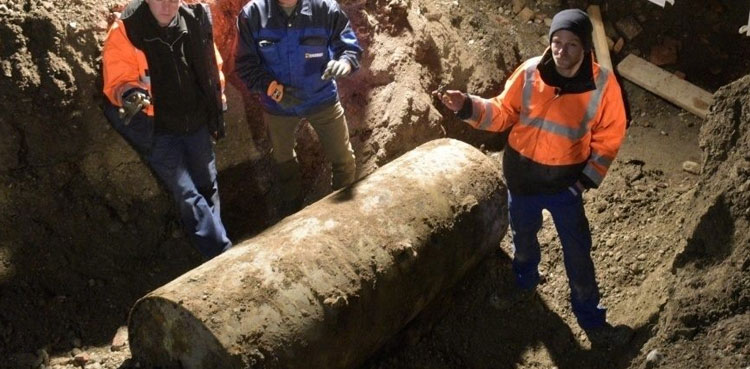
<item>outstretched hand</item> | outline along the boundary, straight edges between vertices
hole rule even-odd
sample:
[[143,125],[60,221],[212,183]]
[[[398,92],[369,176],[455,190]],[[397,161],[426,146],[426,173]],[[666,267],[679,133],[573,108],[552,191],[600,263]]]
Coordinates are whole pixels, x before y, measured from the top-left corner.
[[441,93],[440,91],[436,90],[432,94],[438,99],[449,109],[455,112],[459,111],[463,106],[465,102],[466,96],[463,92],[456,90],[447,90]]

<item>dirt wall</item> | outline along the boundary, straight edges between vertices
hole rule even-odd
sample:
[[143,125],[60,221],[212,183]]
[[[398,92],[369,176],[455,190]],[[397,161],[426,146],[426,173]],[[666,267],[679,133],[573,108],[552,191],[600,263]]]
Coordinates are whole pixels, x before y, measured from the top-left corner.
[[[97,329],[97,324],[111,325],[126,312],[114,306],[112,296],[89,295],[93,291],[109,288],[120,290],[126,281],[117,276],[140,265],[145,253],[168,238],[170,208],[167,199],[133,152],[106,124],[99,108],[99,51],[106,27],[107,7],[100,4],[1,1],[0,6],[1,74],[0,129],[2,133],[0,155],[0,277],[2,284],[0,303],[1,349],[15,352],[47,342],[65,342]],[[101,314],[90,310],[94,306],[103,306],[115,319],[91,319]],[[88,322],[65,318],[69,314],[78,312],[92,321]]]
[[676,277],[673,296],[665,306],[656,336],[650,343],[668,348],[664,351],[673,359],[668,368],[699,368],[710,362],[712,367],[742,367],[750,356],[747,330],[750,318],[750,186],[750,82],[750,74],[722,88],[716,92],[710,114],[701,128],[700,143],[703,152],[702,179],[692,194],[691,215],[686,218],[685,240],[679,245],[682,249],[673,262],[673,272]]

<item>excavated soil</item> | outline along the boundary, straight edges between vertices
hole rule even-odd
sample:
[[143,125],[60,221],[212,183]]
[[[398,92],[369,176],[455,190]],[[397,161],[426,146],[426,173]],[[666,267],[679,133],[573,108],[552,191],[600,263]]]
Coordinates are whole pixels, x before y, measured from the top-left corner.
[[[736,32],[747,20],[750,5],[734,1],[680,0],[664,9],[643,0],[625,2],[604,0],[601,5],[607,34],[615,42],[623,38],[624,48],[612,54],[615,64],[630,52],[648,58],[659,53],[666,69],[715,94],[709,117],[702,120],[623,80],[631,120],[626,141],[603,186],[584,195],[595,243],[593,255],[610,320],[634,328],[634,338],[625,346],[608,352],[592,349],[571,315],[559,242],[549,219],[541,232],[543,284],[532,302],[500,312],[489,303],[493,294],[503,295],[511,290],[509,239],[452,290],[448,291],[361,368],[455,368],[750,368],[750,250],[750,38]],[[108,125],[101,112],[100,50],[108,24],[122,7],[122,1],[71,0],[66,2],[0,0],[0,206],[0,368],[137,368],[118,332],[135,300],[203,262],[180,231],[170,199],[138,157]],[[366,175],[423,142],[442,137],[460,138],[499,158],[504,136],[473,131],[434,101],[428,92],[444,85],[487,97],[499,93],[507,76],[521,61],[544,51],[548,19],[560,8],[589,6],[587,1],[561,0],[354,0],[342,2],[366,50],[361,71],[340,83],[360,175]],[[256,103],[230,73],[234,17],[243,1],[217,0],[211,2],[229,80],[228,137],[217,144],[224,217],[231,238],[241,241],[278,222],[276,185],[270,169],[269,145]],[[297,150],[302,163],[308,204],[330,192],[329,171],[312,129],[301,126]]]

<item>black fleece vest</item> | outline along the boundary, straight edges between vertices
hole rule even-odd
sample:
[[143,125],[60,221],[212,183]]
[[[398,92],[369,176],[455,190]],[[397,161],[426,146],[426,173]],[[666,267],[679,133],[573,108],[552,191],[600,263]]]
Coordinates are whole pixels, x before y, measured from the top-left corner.
[[156,133],[184,134],[193,132],[209,122],[213,111],[210,101],[211,91],[205,91],[200,81],[208,72],[205,67],[204,57],[200,51],[195,39],[200,37],[197,30],[188,27],[185,17],[179,12],[173,22],[166,28],[160,27],[148,8],[148,4],[142,2],[133,13],[123,20],[129,38],[135,47],[143,51],[147,60],[151,82],[152,100],[154,107],[154,128]]

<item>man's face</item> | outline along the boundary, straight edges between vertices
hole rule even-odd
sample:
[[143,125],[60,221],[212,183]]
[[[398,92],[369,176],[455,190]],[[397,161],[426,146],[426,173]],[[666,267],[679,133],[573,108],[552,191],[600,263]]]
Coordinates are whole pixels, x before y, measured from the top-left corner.
[[151,12],[157,21],[160,26],[164,27],[168,25],[176,15],[180,6],[181,0],[145,0],[148,5]]
[[584,51],[583,44],[579,37],[572,32],[567,30],[559,30],[552,35],[551,44],[552,55],[556,66],[560,70],[576,72],[584,56]]

